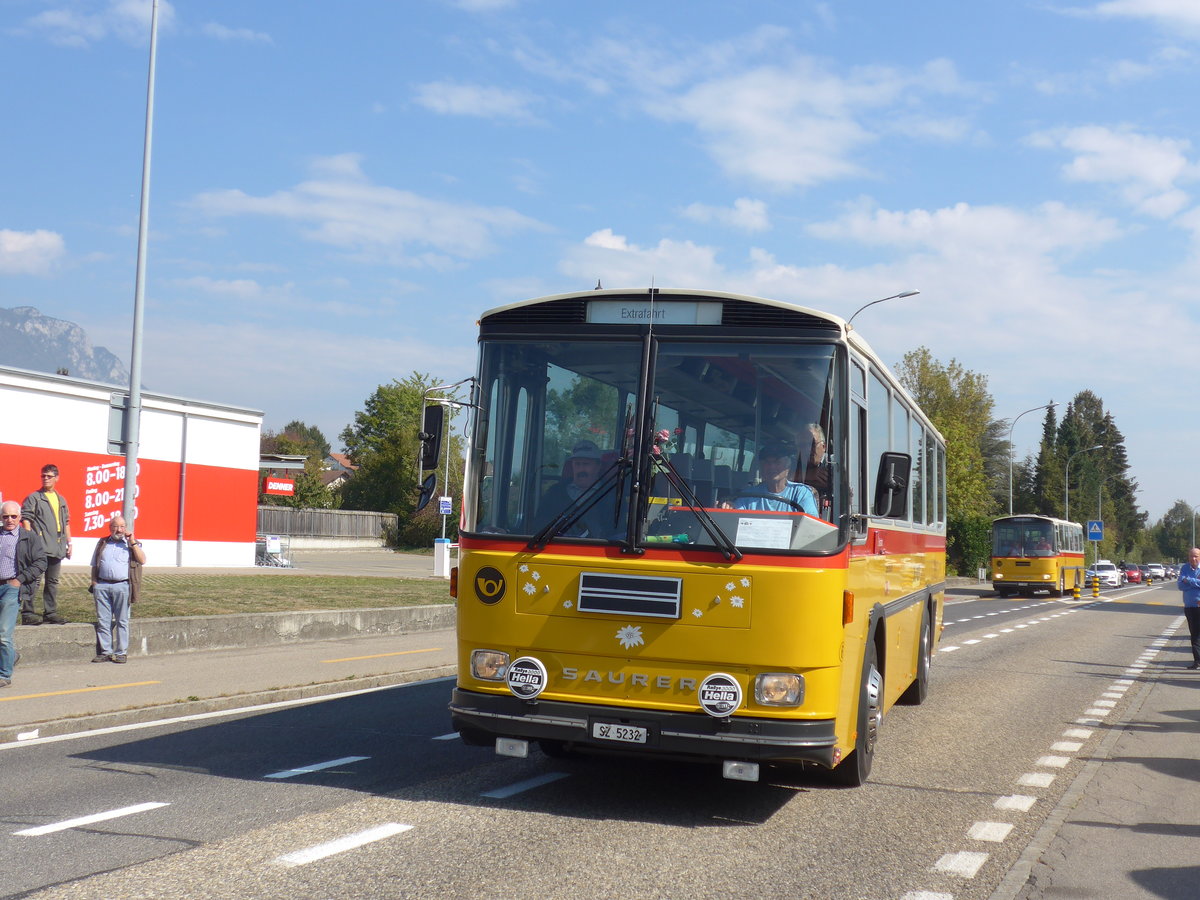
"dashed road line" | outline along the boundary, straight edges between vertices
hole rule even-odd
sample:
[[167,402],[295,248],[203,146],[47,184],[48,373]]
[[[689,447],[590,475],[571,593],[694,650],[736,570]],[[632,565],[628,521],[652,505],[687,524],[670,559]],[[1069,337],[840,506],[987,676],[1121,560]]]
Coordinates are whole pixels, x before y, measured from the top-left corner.
[[14,832],[14,836],[39,836],[59,832],[156,809],[170,805],[163,802],[148,802],[127,807],[94,814]]
[[[1066,812],[1075,805],[1084,788],[1107,754],[1121,731],[1114,728],[1105,735],[1100,746],[1069,785],[1066,792],[1015,864],[1005,875],[992,897],[1014,897],[1025,883],[1034,863],[1065,820]],[[1066,770],[1102,721],[1126,695],[1135,680],[1129,677],[1116,678],[1102,690],[1101,699],[1093,700],[1084,715],[1049,745],[1051,753],[1037,758],[1034,765],[1042,769]],[[930,871],[965,878],[972,879],[987,861],[990,854],[977,851],[956,851],[942,855]],[[1015,827],[1013,823],[985,820],[972,823],[966,836],[977,841],[997,843],[1005,841]],[[1183,620],[1180,616],[1138,657],[1141,662],[1125,670],[1124,675],[1146,676],[1144,670],[1167,644],[1167,638],[1179,629]],[[992,802],[996,810],[1024,813],[1032,810],[1039,800],[1036,796],[1021,793],[1001,797]],[[1057,778],[1054,772],[1030,771],[1018,777],[1015,782],[1022,787],[1049,788]],[[954,900],[953,895],[926,891],[909,891],[901,900]],[[1130,708],[1138,708],[1153,682],[1146,682]],[[1049,620],[1039,619],[1024,624],[1030,625]],[[975,639],[962,644],[980,643]],[[960,648],[953,646],[942,649],[955,650]]]
[[415,826],[399,823],[385,823],[385,824],[337,839],[277,857],[275,863],[289,868],[303,865],[360,847],[410,830]]
[[314,773],[338,766],[345,765],[369,759],[365,756],[349,756],[333,760],[277,772],[262,777],[269,779],[287,779],[298,775]]
[[557,772],[551,772],[504,787],[481,793],[482,797],[494,799],[504,799],[564,778],[569,777],[569,773]]

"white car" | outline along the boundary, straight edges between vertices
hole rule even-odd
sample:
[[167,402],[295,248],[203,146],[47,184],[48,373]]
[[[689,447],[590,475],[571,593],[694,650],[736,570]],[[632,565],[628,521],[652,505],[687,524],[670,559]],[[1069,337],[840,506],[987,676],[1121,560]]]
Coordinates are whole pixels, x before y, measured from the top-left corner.
[[1150,563],[1146,566],[1154,580],[1161,580],[1167,578],[1164,566],[1160,563]]
[[1119,568],[1112,561],[1102,560],[1087,569],[1086,575],[1089,580],[1094,576],[1098,576],[1102,585],[1118,587],[1122,585],[1122,577]]

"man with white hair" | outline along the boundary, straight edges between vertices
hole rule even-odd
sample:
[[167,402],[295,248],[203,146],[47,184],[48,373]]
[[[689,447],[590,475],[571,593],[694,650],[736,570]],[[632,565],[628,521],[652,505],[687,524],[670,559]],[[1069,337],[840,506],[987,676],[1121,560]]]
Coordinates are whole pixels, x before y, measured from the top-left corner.
[[19,611],[21,590],[37,583],[46,569],[47,559],[43,542],[35,532],[20,527],[22,514],[20,505],[13,501],[6,501],[0,507],[2,526],[0,530],[0,688],[9,687],[18,655],[14,644],[14,630]]
[[127,532],[125,519],[119,513],[111,519],[109,524],[110,536],[98,541],[92,558],[91,581],[97,616],[97,632],[99,652],[92,661],[97,663],[109,661],[120,664],[126,663],[129,640],[130,605],[136,601],[140,579],[140,568],[145,562],[145,555],[140,542]]

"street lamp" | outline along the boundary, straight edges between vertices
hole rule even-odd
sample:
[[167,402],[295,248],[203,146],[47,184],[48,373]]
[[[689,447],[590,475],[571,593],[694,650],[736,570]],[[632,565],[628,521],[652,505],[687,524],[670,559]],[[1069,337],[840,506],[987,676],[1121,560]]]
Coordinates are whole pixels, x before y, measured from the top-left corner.
[[1044,409],[1048,410],[1053,409],[1057,404],[1051,400],[1048,404],[1026,410],[1019,414],[1011,421],[1008,436],[1009,476],[1009,506],[1008,510],[1010,517],[1013,513],[1013,454],[1012,439],[1013,429],[1016,423],[1023,415],[1040,409]]
[[1102,444],[1077,451],[1070,456],[1066,464],[1064,478],[1064,519],[1069,520],[1069,470],[1071,462],[1074,457],[1084,453],[1102,449]]
[[905,298],[919,294],[920,290],[909,290],[870,302],[861,307],[853,313],[846,323],[847,330],[851,330],[851,324],[854,318],[861,312],[870,306],[894,299],[898,299]]

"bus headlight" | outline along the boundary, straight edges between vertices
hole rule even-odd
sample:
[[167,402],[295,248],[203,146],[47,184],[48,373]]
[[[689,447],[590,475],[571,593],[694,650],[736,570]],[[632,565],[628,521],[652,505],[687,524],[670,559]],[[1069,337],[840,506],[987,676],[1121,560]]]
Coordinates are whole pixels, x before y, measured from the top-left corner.
[[491,650],[473,650],[471,656],[471,670],[472,676],[480,680],[495,681],[504,681],[510,660],[509,654],[504,652]]
[[765,673],[757,676],[755,680],[755,698],[758,705],[775,706],[800,706],[804,698],[804,680],[802,675],[782,673]]

